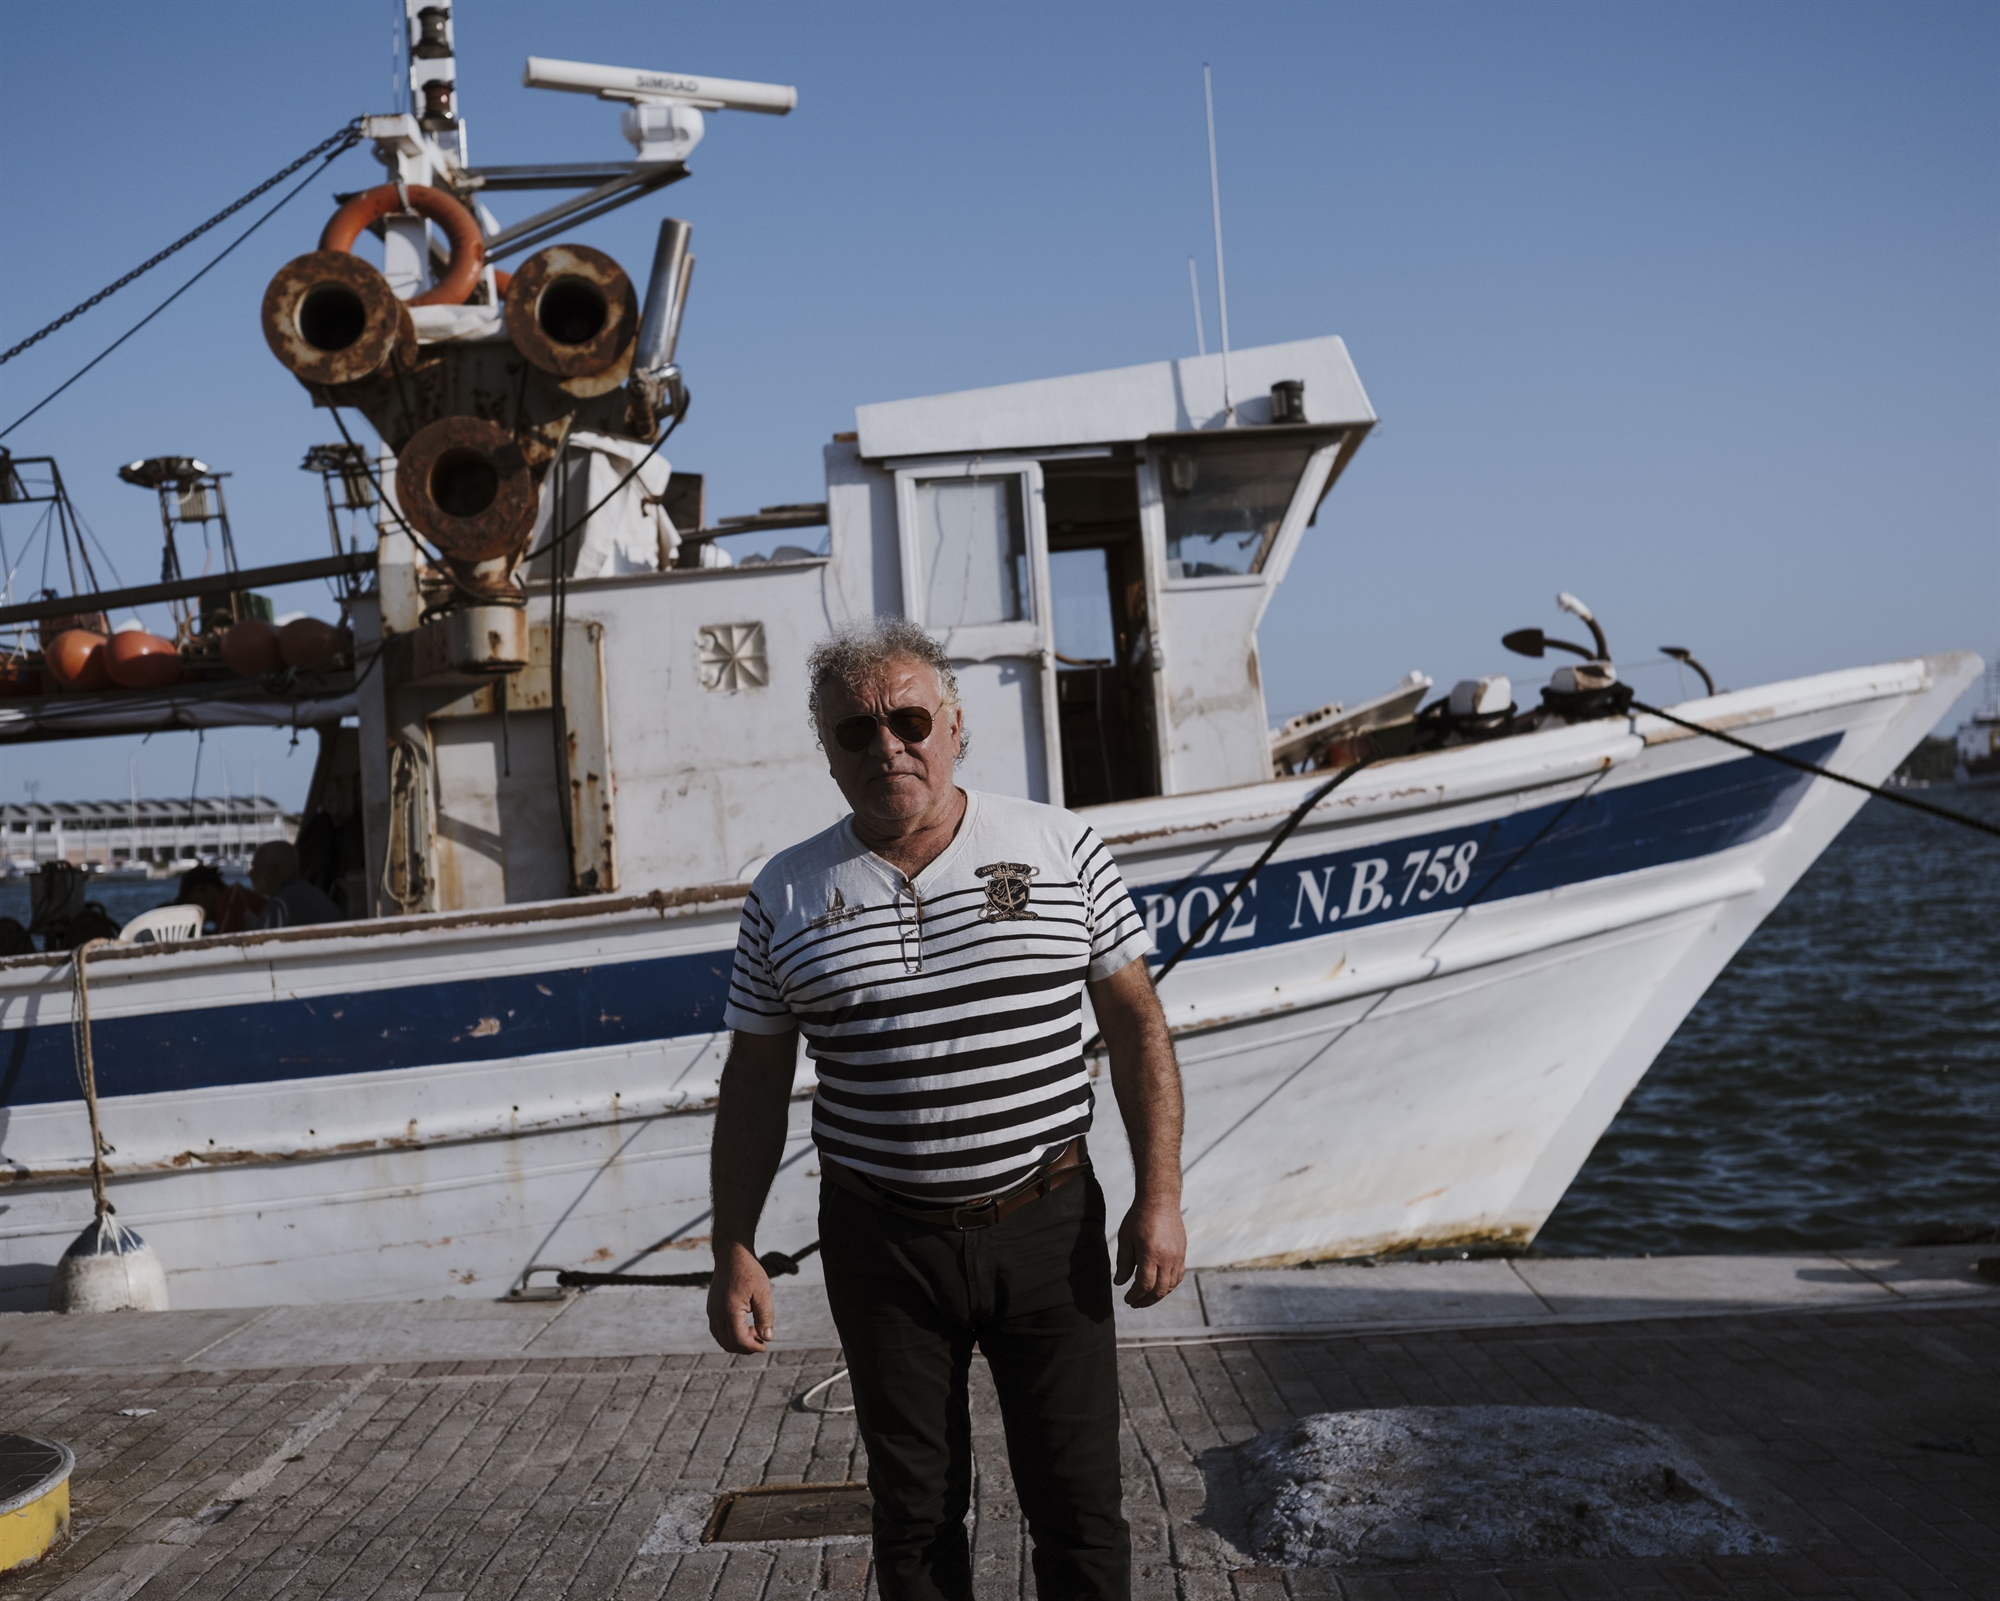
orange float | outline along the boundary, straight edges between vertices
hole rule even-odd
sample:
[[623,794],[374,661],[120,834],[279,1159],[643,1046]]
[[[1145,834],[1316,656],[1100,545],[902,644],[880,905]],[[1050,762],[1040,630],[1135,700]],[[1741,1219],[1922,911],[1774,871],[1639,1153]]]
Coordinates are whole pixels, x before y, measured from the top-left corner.
[[260,677],[283,671],[286,664],[279,645],[279,630],[269,622],[253,619],[234,623],[221,636],[221,653],[225,664],[233,671],[245,677]]
[[312,617],[303,617],[286,624],[279,632],[279,650],[285,665],[302,669],[321,669],[341,665],[351,652],[352,638],[347,630]]
[[131,689],[158,689],[177,683],[182,676],[183,664],[174,641],[139,630],[126,630],[113,634],[104,652],[110,680],[118,686]]
[[107,640],[104,634],[84,629],[70,629],[58,634],[48,642],[45,653],[46,672],[60,689],[75,691],[91,691],[104,689],[112,686],[106,652]]
[[419,184],[383,184],[349,199],[328,222],[319,242],[320,251],[350,251],[364,228],[389,215],[413,211],[441,225],[450,240],[451,254],[447,272],[433,288],[407,301],[412,306],[464,304],[473,291],[485,263],[485,243],[473,214],[449,193]]

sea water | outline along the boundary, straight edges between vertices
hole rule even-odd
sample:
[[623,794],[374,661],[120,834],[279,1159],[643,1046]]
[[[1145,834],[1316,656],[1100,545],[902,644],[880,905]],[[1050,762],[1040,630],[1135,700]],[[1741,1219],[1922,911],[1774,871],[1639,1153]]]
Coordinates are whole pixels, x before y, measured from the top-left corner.
[[[1924,1221],[2000,1222],[2000,840],[1873,799],[1799,882],[1701,1000],[1610,1127],[1534,1244],[1544,1252],[1628,1255],[1884,1245]],[[175,882],[103,877],[88,892],[118,923],[172,899]],[[1914,792],[1916,797],[2000,824],[2000,792],[1945,787]],[[0,914],[27,920],[26,882],[0,880]]]
[[[1692,1012],[1606,1132],[1534,1244],[1547,1252],[1623,1255],[1885,1245],[1926,1221],[2000,1225],[2000,839],[1872,799],[1746,944]],[[1934,786],[1912,796],[2000,826],[2000,791]]]

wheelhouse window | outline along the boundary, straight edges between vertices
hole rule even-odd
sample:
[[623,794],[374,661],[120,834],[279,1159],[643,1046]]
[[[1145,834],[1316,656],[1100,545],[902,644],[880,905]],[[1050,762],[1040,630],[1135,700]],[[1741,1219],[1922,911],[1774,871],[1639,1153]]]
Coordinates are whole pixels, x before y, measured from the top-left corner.
[[1165,518],[1167,578],[1172,579],[1248,575],[1261,570],[1315,446],[1323,441],[1222,438],[1176,441],[1164,448],[1158,464]]
[[1028,541],[1020,474],[1009,472],[986,478],[963,476],[917,479],[914,485],[914,529],[923,622],[934,629],[1032,620],[1033,603],[1028,571]]

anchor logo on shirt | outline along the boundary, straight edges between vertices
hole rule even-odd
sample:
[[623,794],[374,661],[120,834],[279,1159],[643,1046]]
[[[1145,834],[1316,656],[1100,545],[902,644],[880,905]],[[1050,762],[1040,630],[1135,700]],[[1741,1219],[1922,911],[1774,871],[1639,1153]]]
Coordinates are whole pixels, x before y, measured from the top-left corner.
[[986,921],[1037,919],[1039,915],[1028,909],[1031,888],[1029,880],[1038,874],[1038,868],[1026,864],[1000,862],[976,868],[976,875],[987,880],[985,904],[979,915]]

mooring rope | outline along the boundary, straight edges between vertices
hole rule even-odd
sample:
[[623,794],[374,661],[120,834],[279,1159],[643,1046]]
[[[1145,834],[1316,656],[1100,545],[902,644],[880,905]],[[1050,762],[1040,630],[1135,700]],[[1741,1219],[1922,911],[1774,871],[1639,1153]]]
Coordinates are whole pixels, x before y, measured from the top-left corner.
[[95,1080],[87,973],[87,954],[97,946],[114,942],[100,938],[86,941],[74,952],[72,1030],[76,1069],[87,1107],[92,1147],[92,1188],[96,1218],[101,1226],[115,1211],[106,1193],[104,1156],[108,1148],[102,1137]]
[[[556,1282],[562,1288],[613,1286],[706,1288],[713,1280],[713,1270],[669,1275],[644,1275],[563,1270],[557,1273]],[[797,1274],[803,1261],[819,1250],[820,1242],[815,1240],[794,1253],[771,1251],[759,1256],[759,1263],[770,1277]]]
[[792,1406],[796,1411],[824,1415],[855,1413],[857,1407],[853,1404],[842,1406],[814,1406],[810,1404],[813,1397],[849,1377],[850,1371],[849,1367],[842,1367],[830,1377],[817,1383],[792,1401]]

